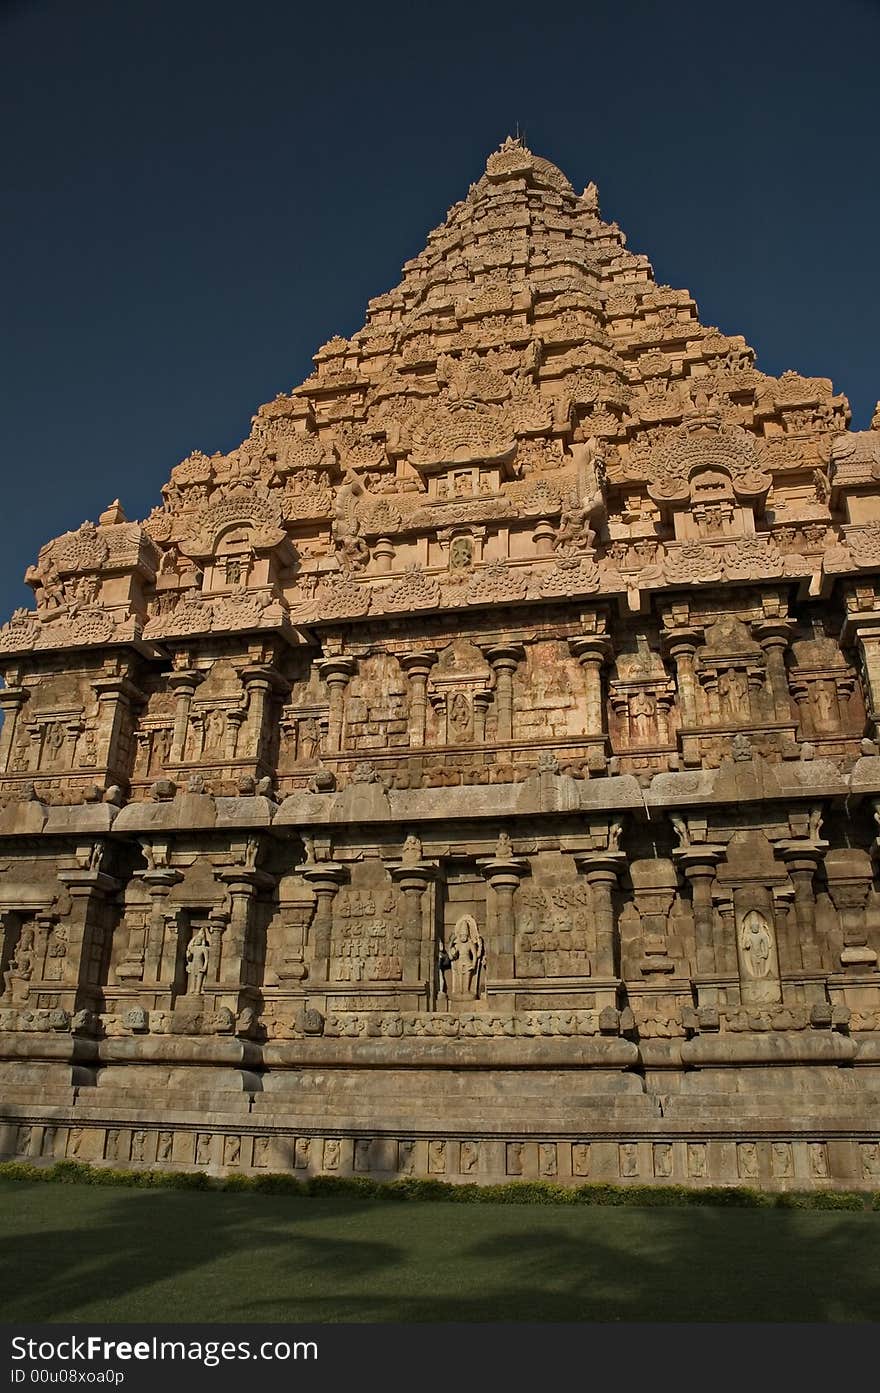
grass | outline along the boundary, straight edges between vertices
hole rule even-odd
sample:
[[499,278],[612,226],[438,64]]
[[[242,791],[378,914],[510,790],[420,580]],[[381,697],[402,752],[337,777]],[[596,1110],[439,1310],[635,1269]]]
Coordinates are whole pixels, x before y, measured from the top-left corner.
[[874,1321],[880,1319],[880,1212],[830,1212],[791,1210],[660,1209],[469,1205],[430,1202],[391,1205],[353,1198],[302,1199],[253,1194],[135,1190],[3,1180],[0,1184],[0,1300],[5,1321],[483,1321]]

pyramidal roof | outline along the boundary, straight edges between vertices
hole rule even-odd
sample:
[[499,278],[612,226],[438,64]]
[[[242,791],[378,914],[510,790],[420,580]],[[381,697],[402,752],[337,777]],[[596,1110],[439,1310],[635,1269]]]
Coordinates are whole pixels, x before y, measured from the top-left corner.
[[[846,434],[849,406],[826,379],[763,375],[744,339],[702,324],[689,292],[656,283],[647,258],[629,251],[619,227],[602,219],[595,184],[577,195],[563,172],[510,137],[488,159],[484,173],[404,268],[400,284],[370,301],[362,329],[322,345],[308,380],[260,408],[241,447],[211,457],[197,451],[175,467],[143,529],[107,512],[95,530],[106,553],[128,547],[157,572],[156,591],[146,582],[139,618],[147,638],[217,626],[218,549],[288,547],[269,573],[229,563],[228,620],[247,590],[241,623],[309,622],[424,607],[734,579],[718,556],[734,513],[745,527],[752,574],[810,574],[827,550],[835,449],[851,456],[848,467],[872,469],[879,433]],[[81,529],[45,547],[28,578],[45,608],[45,567],[52,586],[70,559],[90,549]],[[467,581],[450,562],[451,533],[466,526],[490,529],[470,553]],[[675,517],[683,508],[703,520],[691,527]]]

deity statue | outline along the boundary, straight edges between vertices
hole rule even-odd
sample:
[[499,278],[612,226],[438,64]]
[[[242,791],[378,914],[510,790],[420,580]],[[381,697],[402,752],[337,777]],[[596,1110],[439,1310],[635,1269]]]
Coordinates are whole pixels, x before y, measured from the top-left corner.
[[758,978],[767,976],[770,970],[772,951],[772,940],[765,918],[755,910],[750,910],[743,918],[740,934],[744,965],[750,976]]
[[208,942],[205,927],[199,927],[188,943],[186,951],[186,971],[189,982],[189,991],[195,994],[201,994],[204,988],[204,984],[208,966]]

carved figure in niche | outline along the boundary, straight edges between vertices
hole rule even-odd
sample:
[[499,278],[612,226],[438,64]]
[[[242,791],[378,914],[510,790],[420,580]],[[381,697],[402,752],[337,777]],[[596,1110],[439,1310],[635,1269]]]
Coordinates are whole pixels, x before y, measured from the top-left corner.
[[821,1142],[812,1142],[808,1146],[810,1169],[811,1175],[817,1178],[828,1178],[828,1171],[827,1155],[825,1145]]
[[78,1156],[84,1135],[84,1129],[80,1127],[72,1127],[68,1134],[67,1155],[72,1158]]
[[509,835],[506,831],[501,831],[498,836],[496,843],[495,852],[496,859],[502,860],[509,859],[513,856],[513,849],[511,839]]
[[456,497],[465,497],[473,494],[473,484],[470,472],[455,473],[454,480],[454,493]]
[[161,1162],[166,1162],[171,1160],[173,1145],[173,1133],[169,1132],[160,1132],[157,1145],[157,1160]]
[[47,727],[44,744],[44,751],[46,762],[52,764],[58,760],[64,744],[64,728],[59,722],[53,722]]
[[32,976],[35,962],[34,931],[30,926],[23,926],[21,931],[14,955],[10,960],[8,969],[4,974],[5,993],[12,993],[12,979],[29,980]]
[[186,951],[186,971],[189,983],[188,991],[194,994],[199,994],[203,993],[208,964],[208,942],[205,927],[199,927],[188,943]]
[[653,1153],[654,1177],[667,1178],[672,1175],[672,1146],[667,1143],[659,1143],[654,1146]]
[[740,719],[747,717],[749,712],[748,695],[748,680],[745,673],[737,669],[729,669],[719,675],[718,684],[718,690],[723,702],[726,713],[733,718]]
[[451,699],[449,709],[449,720],[450,730],[453,735],[463,739],[469,734],[471,722],[471,710],[469,700],[463,692],[456,692]]
[[707,1171],[707,1154],[706,1145],[702,1143],[690,1143],[687,1148],[688,1166],[689,1175],[694,1178],[705,1178]]
[[620,1171],[621,1177],[630,1178],[638,1175],[639,1165],[638,1146],[634,1143],[624,1143],[619,1147]]
[[264,1167],[268,1165],[270,1154],[270,1139],[267,1137],[259,1137],[254,1140],[253,1158],[254,1166],[259,1167]]
[[863,1143],[860,1147],[864,1175],[868,1178],[880,1177],[880,1143]]
[[826,727],[836,725],[837,713],[836,691],[834,683],[829,680],[824,680],[815,684],[813,690],[813,697],[817,724]]
[[104,1153],[105,1159],[117,1159],[120,1136],[120,1131],[116,1129],[109,1129],[106,1134]]
[[756,1144],[751,1142],[740,1143],[737,1149],[738,1172],[741,1179],[758,1179],[758,1154]]
[[522,1176],[524,1168],[523,1157],[524,1143],[517,1142],[507,1143],[506,1156],[506,1168],[507,1174],[517,1176]]
[[573,1175],[583,1178],[589,1176],[591,1167],[591,1142],[580,1142],[572,1144],[572,1169]]
[[458,536],[452,540],[449,551],[449,570],[458,571],[469,569],[473,563],[473,542],[470,537]]
[[619,819],[615,819],[609,824],[608,839],[608,848],[609,852],[616,852],[620,850],[620,841],[623,831],[623,822]]
[[751,909],[744,917],[740,929],[743,963],[749,975],[758,978],[766,977],[770,970],[772,950],[772,938],[766,921],[761,914]]
[[299,722],[298,731],[298,757],[300,761],[309,762],[317,758],[320,742],[320,734],[317,721],[312,717],[306,717]]
[[647,692],[635,692],[630,700],[629,711],[633,735],[636,740],[648,740],[653,733],[656,710],[656,698]]
[[239,1165],[240,1159],[241,1139],[237,1136],[230,1136],[226,1138],[224,1145],[224,1163],[228,1165]]
[[325,1170],[337,1170],[340,1164],[341,1148],[341,1141],[338,1139],[327,1139],[324,1143],[324,1149],[323,1164]]
[[772,1169],[774,1177],[787,1178],[793,1174],[793,1169],[791,1148],[788,1143],[774,1142],[772,1146]]
[[25,1154],[29,1152],[32,1140],[32,1126],[20,1126],[17,1131],[16,1144],[16,1154]]
[[473,1172],[477,1165],[479,1154],[479,1143],[471,1141],[465,1141],[461,1143],[460,1156],[460,1171],[464,1174],[469,1174]]
[[217,750],[221,748],[225,732],[225,723],[222,713],[218,710],[210,710],[205,719],[205,749]]
[[204,1166],[210,1165],[211,1159],[211,1144],[212,1138],[210,1134],[198,1134],[196,1139],[195,1158],[195,1165]]
[[311,1148],[311,1138],[306,1138],[300,1137],[295,1139],[294,1158],[294,1163],[296,1168],[305,1168],[309,1165]]
[[146,1141],[146,1132],[139,1130],[133,1133],[131,1147],[131,1160],[134,1162],[141,1162],[144,1160]]
[[556,1145],[552,1143],[544,1143],[539,1145],[539,1174],[545,1178],[554,1178],[557,1174],[557,1158]]
[[446,1172],[446,1142],[442,1140],[431,1140],[428,1144],[428,1169],[430,1173],[441,1174]]
[[484,943],[475,920],[471,915],[463,915],[455,924],[447,946],[448,955],[451,962],[453,995],[477,997],[479,993],[480,977],[484,956]]

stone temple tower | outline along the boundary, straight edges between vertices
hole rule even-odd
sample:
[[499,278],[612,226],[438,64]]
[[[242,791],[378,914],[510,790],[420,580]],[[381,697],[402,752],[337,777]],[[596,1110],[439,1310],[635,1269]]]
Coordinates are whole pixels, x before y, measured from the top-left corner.
[[851,433],[847,401],[824,379],[762,374],[746,341],[702,324],[689,293],[656,283],[650,265],[600,213],[595,185],[578,195],[558,168],[509,138],[351,338],[330,338],[305,382],[259,409],[247,439],[228,455],[194,453],[175,467],[150,517],[131,523],[116,501],[97,519],[46,544],[27,576],[36,602],[0,628],[0,943],[0,1153],[121,1165],[446,1178],[876,1187],[880,1181],[880,920],[875,839],[880,815],[880,427]]

